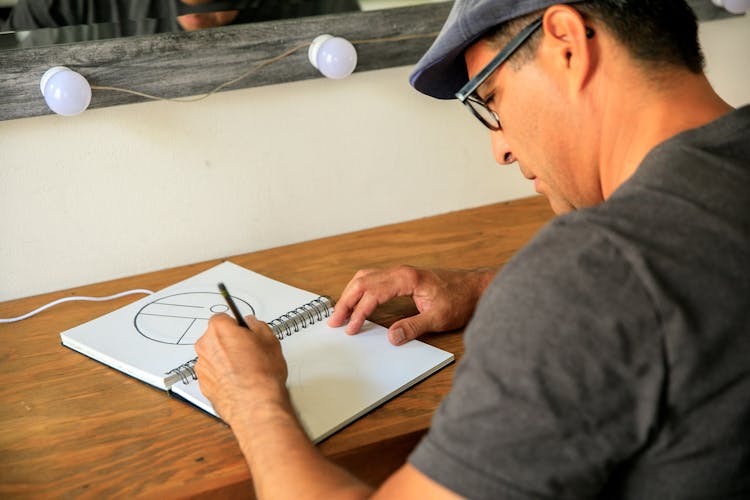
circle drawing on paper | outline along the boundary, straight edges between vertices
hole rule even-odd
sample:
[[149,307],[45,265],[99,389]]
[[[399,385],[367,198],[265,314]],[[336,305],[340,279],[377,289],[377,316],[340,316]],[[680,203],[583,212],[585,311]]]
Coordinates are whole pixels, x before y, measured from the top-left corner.
[[[168,344],[191,345],[205,332],[210,318],[217,313],[231,313],[221,294],[217,292],[185,292],[163,297],[142,307],[135,316],[134,323],[136,330],[145,337],[151,340]],[[246,301],[233,295],[232,297],[243,316],[255,314],[254,308]]]

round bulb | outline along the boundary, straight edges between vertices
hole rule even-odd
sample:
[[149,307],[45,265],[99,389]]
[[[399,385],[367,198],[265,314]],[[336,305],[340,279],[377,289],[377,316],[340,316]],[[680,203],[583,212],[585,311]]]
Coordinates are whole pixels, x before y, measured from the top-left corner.
[[723,3],[725,9],[729,12],[733,14],[742,14],[749,10],[750,10],[750,0],[724,0]]
[[310,61],[324,76],[334,79],[340,79],[349,76],[355,69],[357,62],[357,55],[356,50],[352,44],[346,39],[325,34],[315,38],[309,48],[308,55]]
[[91,88],[87,80],[80,74],[65,67],[58,66],[51,68],[45,72],[40,83],[41,90],[47,104],[52,111],[63,116],[72,116],[80,114],[87,109],[91,99]]

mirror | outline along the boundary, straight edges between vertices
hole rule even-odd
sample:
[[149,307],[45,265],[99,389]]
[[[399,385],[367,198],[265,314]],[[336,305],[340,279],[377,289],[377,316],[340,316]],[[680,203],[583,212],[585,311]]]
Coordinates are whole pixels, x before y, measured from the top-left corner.
[[[40,93],[40,79],[47,69],[56,66],[66,66],[83,75],[93,87],[119,87],[166,99],[205,95],[221,86],[221,91],[322,77],[308,60],[307,49],[315,37],[327,33],[346,38],[354,44],[358,52],[357,72],[414,64],[429,47],[449,13],[451,2],[406,0],[425,4],[375,10],[363,10],[298,18],[229,25],[216,28],[101,39],[70,43],[49,44],[0,50],[0,96],[0,120],[52,114]],[[89,109],[147,101],[147,97],[124,92],[94,89]],[[393,4],[398,0],[380,0],[380,6]]]
[[[25,48],[17,46],[0,51],[0,120],[51,114],[41,95],[39,83],[46,70],[54,66],[67,66],[85,76],[92,85],[126,88],[169,99],[205,94],[228,82],[222,91],[321,77],[307,60],[307,49],[312,39],[327,32],[353,41],[358,53],[357,72],[414,64],[431,44],[449,13],[452,1],[433,3],[434,0],[403,0],[408,3],[425,4],[393,8],[383,8],[401,4],[402,0],[357,0],[360,6],[358,11],[228,25],[215,28],[99,39],[70,43],[46,44]],[[146,101],[146,97],[115,91],[95,90],[89,108],[95,108]],[[712,4],[711,0],[688,0],[701,20],[727,17],[728,13]],[[1,0],[4,8],[12,0]],[[87,2],[104,0],[69,0]],[[79,29],[95,31],[94,27]]]
[[191,31],[233,25],[284,19],[291,19],[347,12],[356,12],[439,2],[444,0],[63,0],[52,2],[48,0],[0,0],[0,25],[0,49],[43,46],[58,43],[67,43],[174,32]]

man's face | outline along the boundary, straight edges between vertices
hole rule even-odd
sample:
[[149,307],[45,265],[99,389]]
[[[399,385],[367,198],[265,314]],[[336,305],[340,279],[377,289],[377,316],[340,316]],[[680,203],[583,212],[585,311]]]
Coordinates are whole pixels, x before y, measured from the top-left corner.
[[[504,64],[480,87],[478,94],[499,117],[503,129],[491,132],[491,141],[495,158],[501,165],[517,160],[523,175],[534,182],[535,190],[547,197],[553,210],[559,214],[600,201],[590,199],[596,194],[582,187],[591,184],[590,180],[582,179],[583,173],[578,155],[577,126],[580,122],[567,102],[561,86],[545,72],[544,65],[535,60],[525,64],[518,70],[513,69],[509,63]],[[499,49],[480,39],[464,53],[469,77],[476,75],[498,53]]]
[[[230,24],[237,16],[240,11],[234,10],[227,11],[211,12],[187,14],[177,17],[177,21],[184,30],[189,31],[214,27]],[[183,4],[194,5],[207,3],[211,0],[181,0]]]

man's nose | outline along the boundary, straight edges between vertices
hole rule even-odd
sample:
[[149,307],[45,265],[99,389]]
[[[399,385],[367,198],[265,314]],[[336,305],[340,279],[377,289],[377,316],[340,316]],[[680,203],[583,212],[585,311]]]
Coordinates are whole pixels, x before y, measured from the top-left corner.
[[492,143],[494,155],[497,163],[503,165],[507,165],[513,163],[516,159],[509,146],[505,140],[502,131],[496,131],[492,133]]

